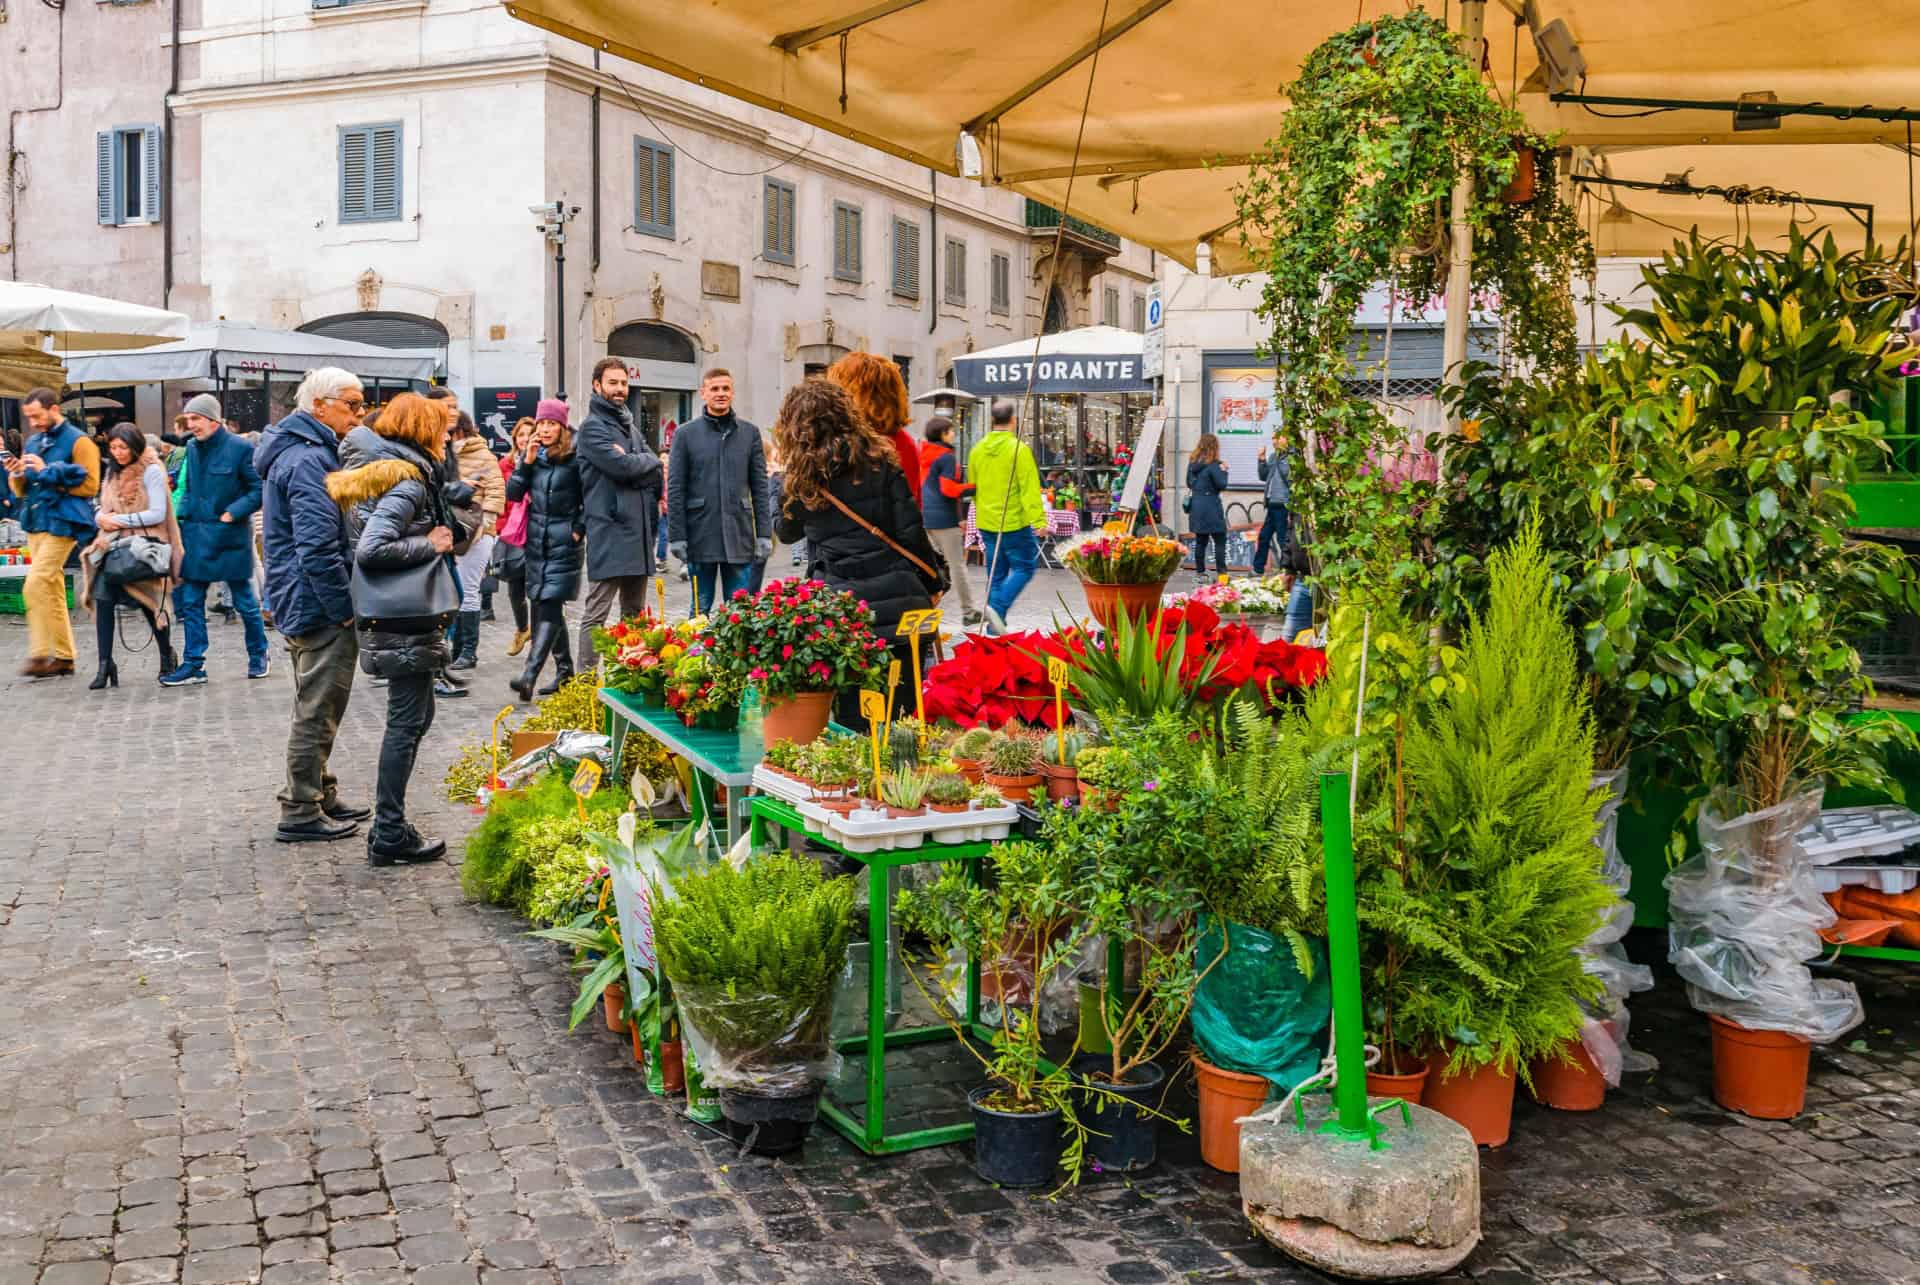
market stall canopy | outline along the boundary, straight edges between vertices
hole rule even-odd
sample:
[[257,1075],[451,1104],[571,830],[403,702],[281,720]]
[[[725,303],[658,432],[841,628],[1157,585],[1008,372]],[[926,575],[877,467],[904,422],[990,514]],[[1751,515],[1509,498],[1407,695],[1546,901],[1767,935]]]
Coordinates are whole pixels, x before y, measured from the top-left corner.
[[1143,334],[1114,327],[1093,326],[1022,340],[954,358],[954,377],[961,388],[977,396],[1019,397],[1031,388],[1035,394],[1063,394],[1097,392],[1152,393],[1155,384],[1142,374]]
[[0,345],[40,348],[49,346],[59,352],[148,346],[176,340],[188,333],[189,320],[186,314],[28,283],[0,282]]
[[111,386],[148,382],[219,378],[223,375],[296,374],[326,366],[339,366],[365,378],[426,380],[432,378],[440,358],[436,351],[394,349],[301,332],[266,329],[223,321],[193,324],[185,339],[145,349],[94,353],[67,359],[69,382],[75,386]]
[[[1278,91],[1319,43],[1363,17],[1403,11],[1403,0],[1332,0],[1052,0],[707,0],[697,5],[663,5],[630,0],[510,0],[509,11],[525,21],[951,174],[958,174],[962,130],[979,145],[983,178],[1062,208],[1073,173],[1072,214],[1194,266],[1198,242],[1209,242],[1217,271],[1250,265],[1235,235],[1234,186],[1244,180],[1247,160],[1275,135],[1286,106]],[[1907,127],[1862,113],[1846,118],[1792,114],[1759,129],[1737,127],[1732,110],[1649,111],[1551,101],[1548,80],[1598,96],[1732,102],[1748,93],[1773,93],[1781,103],[1913,105],[1920,25],[1890,17],[1885,7],[1799,0],[1495,0],[1487,6],[1488,68],[1503,96],[1514,91],[1532,126],[1569,144],[1595,147],[1903,143]],[[1460,13],[1456,0],[1422,0],[1427,11]],[[1097,45],[1099,57],[1090,99],[1087,78]],[[1587,65],[1583,77],[1570,65],[1570,49]]]
[[64,382],[65,372],[60,360],[36,347],[15,342],[0,341],[0,396],[19,398],[39,387],[59,388]]

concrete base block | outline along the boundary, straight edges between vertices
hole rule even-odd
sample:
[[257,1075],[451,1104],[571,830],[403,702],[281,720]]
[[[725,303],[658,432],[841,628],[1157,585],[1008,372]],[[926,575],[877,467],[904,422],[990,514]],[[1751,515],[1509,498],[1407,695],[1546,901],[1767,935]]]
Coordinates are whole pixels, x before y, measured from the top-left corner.
[[1241,1178],[1242,1206],[1253,1226],[1275,1246],[1316,1268],[1351,1279],[1380,1280],[1441,1273],[1459,1265],[1480,1241],[1478,1153],[1467,1130],[1433,1111],[1412,1106],[1412,1126],[1404,1125],[1397,1110],[1381,1118],[1387,1148],[1378,1150],[1318,1132],[1333,1110],[1329,1098],[1317,1094],[1306,1101],[1306,1130],[1299,1130],[1291,1115],[1242,1125]]

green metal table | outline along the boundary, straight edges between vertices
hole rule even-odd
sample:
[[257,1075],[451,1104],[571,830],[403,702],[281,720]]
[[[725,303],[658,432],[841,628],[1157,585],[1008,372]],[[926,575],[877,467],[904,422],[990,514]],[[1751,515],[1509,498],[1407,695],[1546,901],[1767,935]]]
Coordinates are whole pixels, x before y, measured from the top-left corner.
[[[863,1151],[872,1155],[897,1153],[972,1139],[975,1130],[972,1121],[889,1134],[885,1126],[885,1055],[888,1050],[958,1038],[946,1024],[886,1031],[886,983],[895,964],[891,927],[890,874],[896,868],[932,862],[965,861],[976,879],[979,859],[991,851],[992,843],[927,844],[909,849],[851,852],[821,835],[809,835],[810,841],[867,866],[869,884],[868,996],[866,1033],[836,1042],[839,1052],[865,1055],[865,1118],[861,1121],[824,1096],[819,1110],[830,1125]],[[761,847],[770,828],[805,834],[805,822],[795,806],[786,800],[761,794],[748,801],[754,847]],[[963,1028],[985,1041],[995,1032],[980,1020],[980,982],[978,960],[968,959]]]
[[622,763],[626,736],[636,729],[688,762],[694,782],[689,805],[695,822],[711,817],[718,785],[726,787],[725,846],[730,847],[746,828],[746,802],[754,768],[764,756],[759,708],[743,709],[738,727],[730,730],[688,728],[671,710],[645,704],[634,694],[601,687],[597,696],[606,710],[607,731],[612,741],[612,762]]

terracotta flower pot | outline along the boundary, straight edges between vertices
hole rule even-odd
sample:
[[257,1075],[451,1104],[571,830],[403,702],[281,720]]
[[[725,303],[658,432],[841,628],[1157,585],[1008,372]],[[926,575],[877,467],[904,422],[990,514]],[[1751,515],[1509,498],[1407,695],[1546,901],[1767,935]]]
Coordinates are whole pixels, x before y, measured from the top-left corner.
[[682,1042],[678,1041],[661,1041],[660,1048],[661,1077],[664,1093],[682,1093],[685,1088],[685,1074]]
[[1079,781],[1077,767],[1043,763],[1040,768],[1040,773],[1045,782],[1047,799],[1052,802],[1060,803],[1078,799],[1082,793]]
[[1520,144],[1515,147],[1516,165],[1514,176],[1500,194],[1500,199],[1503,203],[1512,205],[1523,204],[1532,200],[1536,194],[1537,174],[1537,155],[1532,145]]
[[1097,584],[1083,580],[1082,585],[1090,612],[1104,628],[1111,630],[1115,627],[1118,616],[1122,611],[1136,619],[1150,614],[1159,608],[1166,581],[1149,584],[1115,585]]
[[986,783],[996,788],[1005,799],[1014,803],[1030,802],[1033,790],[1043,784],[1043,777],[1037,774],[1023,776],[1005,777],[987,771],[982,774]]
[[844,817],[849,816],[852,812],[861,806],[861,801],[855,798],[847,796],[817,799],[818,806]]
[[1558,1053],[1536,1059],[1529,1068],[1532,1085],[1531,1096],[1543,1106],[1562,1111],[1590,1111],[1599,1109],[1604,1103],[1608,1083],[1581,1041],[1577,1038],[1562,1044],[1562,1052],[1573,1059],[1571,1064]]
[[1110,813],[1118,811],[1121,796],[1117,793],[1082,784],[1080,788],[1082,806],[1089,809],[1095,809]]
[[928,811],[939,814],[962,814],[969,811],[971,805],[967,803],[959,804],[928,804]]
[[626,1034],[629,1025],[624,1016],[624,1010],[626,1002],[624,988],[620,984],[614,983],[607,986],[603,993],[603,1007],[607,1029],[617,1034]]
[[981,762],[976,759],[961,759],[957,758],[952,761],[955,768],[969,784],[980,784],[983,773]]
[[640,1024],[629,1024],[627,1031],[630,1037],[634,1063],[644,1066],[646,1058],[646,1050],[642,1036]]
[[1709,1015],[1713,1040],[1714,1099],[1728,1109],[1761,1119],[1791,1119],[1803,1109],[1810,1062],[1811,1041],[1783,1032],[1748,1028],[1716,1015]]
[[1473,1068],[1456,1075],[1448,1075],[1445,1071],[1447,1052],[1432,1055],[1422,1105],[1446,1116],[1467,1128],[1477,1145],[1491,1147],[1502,1146],[1509,1139],[1516,1078],[1514,1069],[1499,1070],[1492,1066]]
[[1209,1166],[1226,1173],[1238,1173],[1240,1169],[1240,1126],[1236,1120],[1255,1111],[1266,1099],[1271,1085],[1266,1078],[1215,1067],[1196,1055],[1193,1059],[1198,1097],[1198,1132],[1202,1159]]
[[786,739],[799,746],[810,743],[821,735],[828,722],[834,697],[833,691],[808,691],[768,700],[763,706],[762,738],[767,744]]
[[898,808],[891,805],[884,805],[884,810],[889,819],[898,819],[923,816],[926,812],[926,807],[907,809]]
[[[1425,1087],[1429,1076],[1429,1067],[1424,1061],[1403,1053],[1393,1064],[1403,1066],[1413,1066],[1413,1070],[1402,1073],[1383,1071],[1368,1071],[1366,1075],[1366,1088],[1370,1096],[1399,1098],[1413,1104],[1424,1104]],[[1384,1056],[1380,1065],[1387,1065],[1388,1061]]]

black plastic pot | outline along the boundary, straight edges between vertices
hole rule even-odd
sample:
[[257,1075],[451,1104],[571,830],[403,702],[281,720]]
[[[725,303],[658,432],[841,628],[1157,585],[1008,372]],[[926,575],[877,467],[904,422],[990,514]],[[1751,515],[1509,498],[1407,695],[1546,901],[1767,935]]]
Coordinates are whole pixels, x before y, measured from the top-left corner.
[[742,1089],[720,1089],[719,1094],[720,1107],[727,1134],[747,1152],[764,1156],[788,1155],[802,1147],[818,1115],[818,1105],[825,1085],[819,1084],[801,1094],[783,1095],[762,1094]]
[[[1088,1091],[1076,1116],[1088,1132],[1086,1147],[1088,1157],[1104,1171],[1135,1172],[1152,1166],[1157,1156],[1157,1119],[1131,1103],[1157,1108],[1166,1072],[1150,1062],[1131,1070],[1132,1082],[1115,1086],[1102,1081],[1098,1092]],[[1074,1059],[1071,1069],[1085,1081],[1111,1068],[1111,1060],[1103,1056],[1084,1054]]]
[[982,1178],[1003,1187],[1032,1187],[1046,1185],[1054,1180],[1063,1148],[1061,1112],[1057,1109],[1036,1113],[1005,1112],[982,1105],[983,1099],[1000,1090],[994,1085],[982,1085],[968,1094],[975,1130],[975,1168]]

